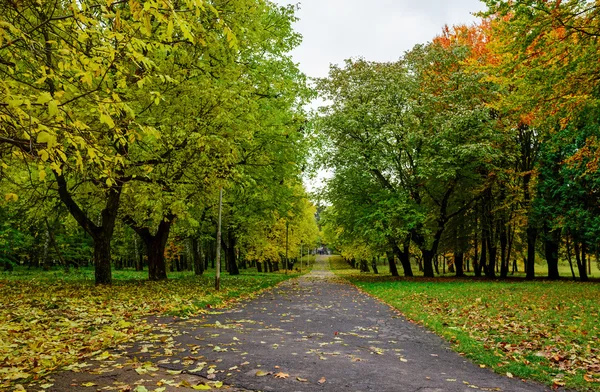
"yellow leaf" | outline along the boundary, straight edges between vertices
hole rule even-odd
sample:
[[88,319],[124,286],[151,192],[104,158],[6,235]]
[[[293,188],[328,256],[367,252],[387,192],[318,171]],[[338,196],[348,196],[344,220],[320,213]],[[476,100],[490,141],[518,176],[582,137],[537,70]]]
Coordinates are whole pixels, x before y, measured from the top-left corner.
[[182,371],[180,370],[167,370],[167,373],[173,375],[177,375],[182,373]]
[[48,92],[43,92],[38,96],[37,103],[40,104],[44,104],[52,100],[53,99],[52,95]]
[[55,116],[58,114],[58,104],[56,100],[52,100],[48,102],[48,111],[49,115],[54,117]]
[[191,389],[198,390],[209,390],[213,389],[209,386],[204,384],[199,384],[191,387],[193,388]]
[[107,124],[110,128],[113,128],[115,126],[114,122],[110,116],[106,114],[101,114],[99,120],[100,118],[100,122],[103,123]]
[[265,371],[260,370],[256,372],[255,376],[260,377],[261,377],[265,376],[269,374],[269,372],[265,372]]
[[18,195],[14,193],[8,193],[6,194],[5,195],[5,201],[12,201],[10,200],[17,201],[18,199]]
[[48,161],[49,157],[47,150],[43,149],[45,150],[40,150],[38,151],[38,155],[40,155],[43,162],[44,160],[44,162]]
[[37,138],[37,143],[46,143],[49,149],[50,148],[51,148],[57,144],[57,140],[55,135],[52,135],[47,132],[43,131],[42,131],[38,133]]
[[80,384],[85,387],[91,387],[96,385],[98,385],[92,382],[87,382],[85,383]]

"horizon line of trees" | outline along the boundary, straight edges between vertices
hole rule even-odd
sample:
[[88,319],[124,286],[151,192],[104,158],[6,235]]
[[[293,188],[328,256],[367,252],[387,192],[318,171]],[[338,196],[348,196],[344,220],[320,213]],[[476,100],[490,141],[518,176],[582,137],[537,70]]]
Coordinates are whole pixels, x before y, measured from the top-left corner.
[[[573,277],[586,281],[593,255],[598,261],[600,230],[600,114],[599,51],[597,43],[600,6],[594,1],[486,1],[488,9],[474,25],[447,27],[429,43],[415,46],[397,61],[385,63],[354,59],[332,66],[328,77],[318,80],[317,91],[330,104],[322,108],[314,120],[314,131],[321,144],[320,165],[333,174],[320,196],[328,206],[323,216],[327,238],[349,259],[366,259],[386,252],[390,260],[397,258],[405,276],[413,276],[411,260],[418,260],[425,277],[434,277],[436,255],[452,254],[452,264],[457,276],[464,276],[465,254],[470,256],[475,276],[507,277],[516,257],[524,258],[527,279],[534,279],[536,253],[543,254],[548,267],[548,279],[559,279],[559,259],[568,259]],[[389,262],[392,275],[399,275],[395,262]]]
[[209,2],[185,0],[114,0],[48,1],[26,0],[0,3],[0,181],[3,196],[0,241],[4,258],[16,254],[35,259],[34,249],[61,255],[64,264],[92,256],[97,284],[111,284],[113,262],[127,253],[118,248],[145,249],[150,280],[167,279],[165,252],[171,236],[187,240],[195,259],[200,259],[203,241],[215,241],[216,211],[219,189],[225,189],[223,249],[230,273],[237,273],[236,255],[239,249],[254,261],[278,257],[282,247],[281,226],[283,221],[296,228],[293,242],[313,243],[317,234],[314,213],[300,182],[307,158],[304,105],[313,93],[288,53],[300,43],[300,36],[292,30],[295,6],[280,7],[266,0],[217,0]]

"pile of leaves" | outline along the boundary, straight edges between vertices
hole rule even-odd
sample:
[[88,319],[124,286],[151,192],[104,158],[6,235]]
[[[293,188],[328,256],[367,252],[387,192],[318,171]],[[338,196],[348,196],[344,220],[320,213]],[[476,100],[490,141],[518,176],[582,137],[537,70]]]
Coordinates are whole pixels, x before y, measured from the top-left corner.
[[456,350],[470,358],[483,367],[490,367],[511,377],[534,379],[552,385],[587,390],[600,391],[600,328],[599,321],[598,284],[561,281],[556,282],[542,281],[535,282],[439,279],[396,279],[375,277],[370,274],[360,274],[348,269],[344,261],[336,261],[337,272],[362,289],[398,309],[404,316],[431,329],[454,344]]
[[88,280],[50,279],[48,275],[38,279],[30,277],[26,279],[0,279],[0,374],[0,389],[6,389],[17,384],[42,379],[49,374],[66,366],[99,354],[106,348],[125,342],[143,339],[151,332],[153,325],[144,317],[154,315],[165,315],[186,316],[202,313],[212,308],[223,307],[237,300],[252,297],[265,288],[270,287],[294,275],[275,274],[261,275],[243,274],[239,276],[222,276],[221,291],[215,293],[211,277],[182,276],[176,279],[160,282],[152,282],[137,280],[117,281],[111,286],[96,286]]

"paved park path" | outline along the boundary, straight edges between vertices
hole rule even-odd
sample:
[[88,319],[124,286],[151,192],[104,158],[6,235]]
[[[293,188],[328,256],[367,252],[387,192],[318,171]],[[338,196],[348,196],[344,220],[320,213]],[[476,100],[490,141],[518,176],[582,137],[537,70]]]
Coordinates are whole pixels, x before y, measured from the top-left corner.
[[[329,270],[328,256],[318,256],[313,272],[300,278],[287,281],[253,300],[242,303],[231,310],[180,321],[165,318],[162,331],[151,339],[117,351],[115,363],[122,363],[122,357],[138,358],[138,370],[125,366],[106,367],[105,372],[81,375],[69,372],[58,375],[53,390],[91,391],[95,389],[81,385],[90,382],[99,390],[109,390],[141,378],[149,392],[160,386],[168,391],[177,382],[181,385],[195,385],[203,380],[214,387],[216,381],[223,381],[223,388],[238,391],[376,391],[427,392],[484,390],[518,392],[551,390],[543,386],[498,375],[471,362],[451,350],[443,340],[423,328],[408,321],[389,307],[336,278]],[[176,379],[164,383],[166,376]]]

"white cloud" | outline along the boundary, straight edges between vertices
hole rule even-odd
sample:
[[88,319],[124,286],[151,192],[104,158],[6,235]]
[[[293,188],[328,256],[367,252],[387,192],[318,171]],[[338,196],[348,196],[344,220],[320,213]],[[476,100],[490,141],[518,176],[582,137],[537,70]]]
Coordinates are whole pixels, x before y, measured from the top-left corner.
[[[295,24],[295,29],[304,36],[303,43],[293,53],[294,60],[300,64],[300,69],[310,77],[323,77],[327,75],[330,63],[339,64],[345,59],[353,57],[363,57],[368,60],[377,61],[395,61],[415,45],[429,41],[439,33],[445,24],[472,23],[476,18],[471,14],[485,8],[479,0],[370,0],[304,0],[299,2],[300,8],[296,15],[301,19]],[[274,0],[278,4],[297,4],[292,0]]]

